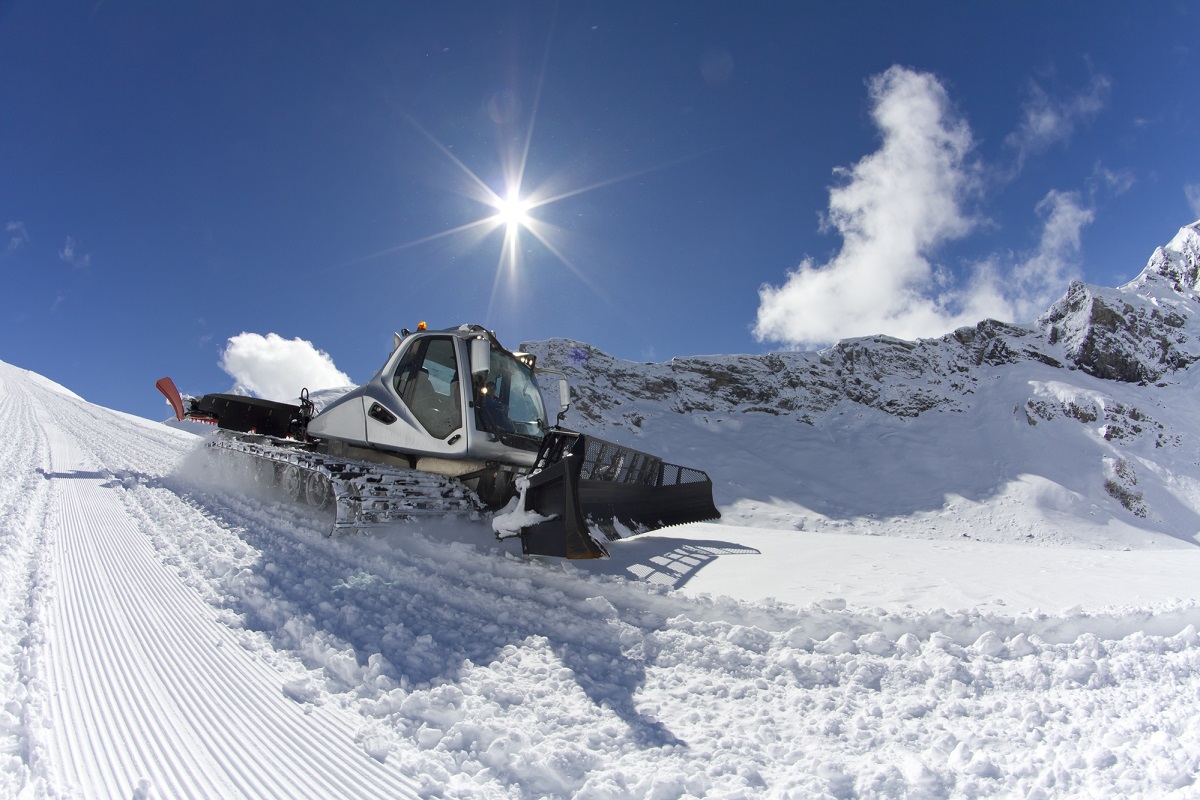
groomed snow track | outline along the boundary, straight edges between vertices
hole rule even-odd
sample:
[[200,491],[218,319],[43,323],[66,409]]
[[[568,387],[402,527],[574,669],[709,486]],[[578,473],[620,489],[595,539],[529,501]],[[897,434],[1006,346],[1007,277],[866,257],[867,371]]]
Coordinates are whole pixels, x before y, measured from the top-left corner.
[[354,740],[362,718],[338,707],[299,705],[284,694],[280,672],[243,646],[216,609],[180,579],[176,568],[163,562],[137,520],[145,517],[132,493],[113,489],[152,484],[194,440],[107,411],[99,420],[81,403],[11,378],[21,371],[0,363],[0,440],[7,443],[0,466],[8,479],[0,495],[0,514],[6,523],[14,517],[24,522],[0,540],[0,546],[19,549],[20,572],[3,577],[4,626],[16,623],[25,642],[35,645],[16,665],[0,662],[22,686],[6,710],[21,721],[2,752],[17,751],[23,766],[7,785],[0,781],[0,796],[230,798],[416,797],[416,783],[395,766],[370,758]]

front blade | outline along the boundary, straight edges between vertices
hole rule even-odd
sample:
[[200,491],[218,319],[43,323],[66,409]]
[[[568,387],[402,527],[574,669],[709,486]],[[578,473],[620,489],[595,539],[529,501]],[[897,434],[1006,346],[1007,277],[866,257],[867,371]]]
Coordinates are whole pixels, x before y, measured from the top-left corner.
[[660,458],[610,442],[570,432],[552,432],[538,457],[541,470],[530,476],[526,497],[526,509],[555,518],[529,526],[521,531],[524,552],[572,558],[592,558],[608,555],[603,542],[620,538],[622,533],[633,533],[691,522],[716,519],[721,516],[713,501],[711,479],[702,471],[662,462]]

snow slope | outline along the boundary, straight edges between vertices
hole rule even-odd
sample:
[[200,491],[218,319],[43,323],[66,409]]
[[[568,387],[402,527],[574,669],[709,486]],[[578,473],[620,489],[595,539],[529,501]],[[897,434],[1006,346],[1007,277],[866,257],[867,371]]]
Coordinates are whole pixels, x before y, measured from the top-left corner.
[[335,708],[301,709],[279,692],[278,672],[245,647],[214,606],[180,579],[148,534],[171,518],[147,519],[162,478],[196,439],[136,418],[92,407],[4,364],[0,378],[0,436],[6,443],[0,511],[3,527],[3,673],[6,703],[0,729],[8,762],[0,788],[8,796],[306,797],[333,796],[352,788],[392,796],[415,796],[415,781],[367,756],[352,740],[361,720]]
[[1196,400],[1200,379],[1200,251],[1200,222],[1183,228],[1166,247],[1157,248],[1138,278],[1115,290],[1076,283],[1037,323],[1022,327],[988,320],[937,339],[907,342],[882,335],[846,341],[819,352],[700,356],[655,364],[620,361],[586,344],[567,340],[524,343],[543,365],[569,373],[576,398],[566,425],[707,470],[726,521],[791,530],[878,533],[911,537],[968,537],[990,541],[1109,548],[1193,548],[1200,534],[1200,477],[1195,454],[1200,437]]
[[[580,564],[515,557],[491,543],[487,522],[400,525],[374,536],[326,537],[327,521],[270,500],[218,492],[192,466],[196,437],[87,404],[16,368],[0,363],[0,665],[0,797],[766,797],[1191,796],[1200,762],[1200,610],[1191,580],[1198,566],[1194,546],[1161,535],[1128,552],[982,543],[965,537],[899,540],[839,534],[841,519],[822,515],[821,531],[803,530],[816,516],[800,510],[787,531],[729,525],[687,526],[620,542],[609,561]],[[912,526],[939,527],[948,515],[918,508]],[[723,484],[723,503],[737,497],[744,474]],[[729,430],[701,431],[739,453]],[[785,523],[787,503],[770,503],[771,519]]]

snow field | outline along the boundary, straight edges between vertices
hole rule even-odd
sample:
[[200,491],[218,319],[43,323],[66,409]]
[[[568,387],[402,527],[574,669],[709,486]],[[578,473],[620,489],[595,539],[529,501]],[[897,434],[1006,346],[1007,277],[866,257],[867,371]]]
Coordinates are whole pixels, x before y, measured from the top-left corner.
[[[1,573],[0,673],[4,694],[0,796],[277,797],[441,796],[453,798],[1190,796],[1199,766],[1200,610],[1170,589],[1135,604],[1046,611],[992,604],[945,610],[919,601],[928,573],[893,571],[903,603],[880,603],[869,579],[850,580],[815,603],[790,602],[786,584],[746,550],[772,555],[765,541],[783,532],[701,525],[620,542],[611,561],[582,564],[518,557],[494,541],[486,521],[404,524],[368,535],[327,537],[327,519],[252,492],[230,493],[193,452],[196,440],[55,394],[6,366],[0,370],[0,433],[17,445],[0,453]],[[1029,547],[1029,562],[995,560],[996,584],[1015,583],[1015,596],[1037,597],[1051,547]],[[912,541],[910,559],[933,561],[947,582],[980,550],[976,542]],[[879,536],[825,535],[828,564],[856,565],[883,541]],[[627,567],[697,559],[674,583],[630,580]],[[732,563],[757,597],[739,600],[715,591]]]
[[[867,540],[848,546],[852,526],[793,531],[700,523],[651,532],[610,544],[611,558],[601,562],[576,562],[577,569],[625,576],[694,594],[708,592],[755,603],[776,599],[798,607],[850,597],[857,606],[900,613],[913,609],[967,609],[1041,618],[1036,629],[1046,636],[1049,618],[1059,620],[1073,637],[1084,631],[1118,638],[1138,629],[1173,634],[1194,619],[1184,612],[1200,605],[1200,548],[1184,548],[1167,539],[1168,547],[1137,550],[1089,549],[983,542],[964,537],[930,541],[883,535],[859,534]],[[737,509],[726,509],[725,520],[737,519]],[[1127,610],[1135,608],[1145,611],[1130,618]]]
[[[366,720],[361,738],[378,754],[396,758],[425,776],[428,789],[455,795],[620,797],[627,796],[975,796],[1019,793],[1033,796],[1189,785],[1197,765],[1189,747],[1200,731],[1189,719],[1200,681],[1194,609],[1175,607],[1162,623],[1178,635],[1146,635],[1146,614],[1004,615],[940,611],[891,613],[856,610],[836,601],[804,608],[681,595],[596,575],[559,562],[529,563],[438,538],[468,539],[472,532],[439,525],[369,537],[325,539],[315,523],[296,513],[284,538],[271,525],[289,512],[270,503],[197,495],[193,498],[223,521],[219,529],[244,528],[240,540],[261,550],[262,572],[229,565],[228,551],[200,570],[264,648],[297,654],[308,674],[293,681],[290,695],[299,702],[355,704]],[[1160,729],[1170,732],[1152,747],[1140,740]],[[224,549],[195,543],[192,556]],[[1117,634],[1105,640],[1087,628]]]

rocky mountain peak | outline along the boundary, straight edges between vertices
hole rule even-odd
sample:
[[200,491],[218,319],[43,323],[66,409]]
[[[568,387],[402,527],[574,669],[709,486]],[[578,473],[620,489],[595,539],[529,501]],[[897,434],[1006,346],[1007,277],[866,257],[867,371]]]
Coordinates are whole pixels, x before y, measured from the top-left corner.
[[869,407],[897,417],[914,417],[933,410],[960,411],[970,406],[974,395],[994,371],[1031,362],[1057,369],[1077,369],[1101,379],[1129,383],[1156,383],[1200,360],[1200,301],[1196,300],[1200,275],[1200,222],[1183,228],[1166,246],[1157,248],[1139,278],[1115,290],[1077,282],[1034,325],[1024,326],[986,320],[938,338],[906,341],[883,335],[846,340],[819,352],[781,352],[757,355],[692,356],[663,363],[639,363],[619,360],[587,344],[561,339],[522,344],[522,348],[537,354],[543,365],[566,371],[576,389],[575,424],[604,427],[616,425],[636,432],[648,416],[661,412],[715,414],[759,413],[790,417],[811,425],[821,415],[842,407]]
[[1062,347],[1069,361],[1097,377],[1128,382],[1156,382],[1169,372],[1185,368],[1200,359],[1200,344],[1193,320],[1200,307],[1196,293],[1200,279],[1200,222],[1182,228],[1166,247],[1158,247],[1138,277],[1115,290],[1073,282],[1065,295],[1038,320],[1049,341]]
[[1184,226],[1168,244],[1156,249],[1144,271],[1132,284],[1139,285],[1152,280],[1156,276],[1166,280],[1174,291],[1193,295],[1200,287],[1200,220],[1190,225]]

